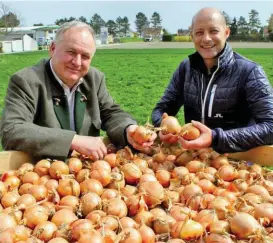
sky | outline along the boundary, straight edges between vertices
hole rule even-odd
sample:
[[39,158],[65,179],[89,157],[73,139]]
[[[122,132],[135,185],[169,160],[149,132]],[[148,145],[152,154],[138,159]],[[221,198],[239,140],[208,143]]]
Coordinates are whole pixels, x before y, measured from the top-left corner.
[[20,17],[21,22],[21,26],[31,26],[36,23],[42,23],[45,25],[54,24],[55,20],[66,17],[69,18],[70,16],[78,18],[78,17],[83,16],[89,20],[96,13],[100,15],[105,21],[114,20],[119,16],[123,17],[127,16],[129,20],[131,29],[134,30],[136,29],[134,22],[136,18],[136,14],[140,12],[144,13],[149,19],[155,11],[160,14],[162,21],[162,26],[167,29],[170,33],[176,33],[177,29],[186,29],[190,26],[192,18],[197,11],[204,7],[215,7],[227,13],[231,18],[236,17],[237,19],[242,16],[248,19],[248,14],[252,8],[258,11],[262,25],[267,25],[267,21],[273,12],[273,0],[249,1],[237,1],[239,0],[225,1],[220,0],[214,1],[181,1],[176,0],[172,1],[147,1],[143,0],[139,1],[134,1],[130,0],[124,1],[116,1],[112,0],[108,1],[103,0],[97,1],[92,0],[80,1],[51,0],[45,1],[40,0],[22,1],[3,0],[1,1]]

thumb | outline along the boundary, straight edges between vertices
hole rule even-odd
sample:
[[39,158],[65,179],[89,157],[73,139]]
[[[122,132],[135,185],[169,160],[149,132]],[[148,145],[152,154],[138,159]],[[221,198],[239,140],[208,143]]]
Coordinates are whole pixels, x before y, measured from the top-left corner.
[[202,132],[205,132],[209,130],[209,128],[207,126],[200,122],[192,120],[191,123]]
[[133,135],[136,129],[137,125],[132,125],[128,126],[126,130],[128,135],[131,136]]

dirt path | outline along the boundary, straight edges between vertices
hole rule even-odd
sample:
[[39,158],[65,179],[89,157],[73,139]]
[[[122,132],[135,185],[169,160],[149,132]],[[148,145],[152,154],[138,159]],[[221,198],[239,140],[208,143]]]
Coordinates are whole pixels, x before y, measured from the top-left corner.
[[[99,49],[143,49],[164,48],[194,48],[193,43],[187,43],[167,42],[142,42],[138,43],[128,43],[116,44],[102,45],[96,47]],[[232,42],[230,43],[233,48],[273,48],[273,42]]]

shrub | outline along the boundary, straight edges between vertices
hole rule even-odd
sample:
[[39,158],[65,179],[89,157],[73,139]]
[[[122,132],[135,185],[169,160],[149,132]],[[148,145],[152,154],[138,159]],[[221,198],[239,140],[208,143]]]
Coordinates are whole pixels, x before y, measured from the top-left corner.
[[191,42],[192,40],[191,41],[191,36],[174,36],[173,40],[176,42]]
[[3,53],[3,45],[1,41],[0,44],[0,53]]
[[142,38],[134,37],[123,37],[121,38],[120,39],[120,43],[124,43],[135,42],[143,42],[143,39]]
[[163,35],[162,37],[162,41],[167,42],[168,42],[172,41],[173,37],[172,35]]

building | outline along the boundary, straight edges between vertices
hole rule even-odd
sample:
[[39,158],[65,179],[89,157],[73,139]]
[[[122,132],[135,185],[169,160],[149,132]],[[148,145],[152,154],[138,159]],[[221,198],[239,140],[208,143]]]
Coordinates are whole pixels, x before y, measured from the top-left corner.
[[162,27],[156,27],[154,28],[150,27],[146,27],[145,29],[144,27],[142,34],[142,38],[145,38],[143,39],[149,41],[156,40],[162,40],[163,32],[163,31]]

